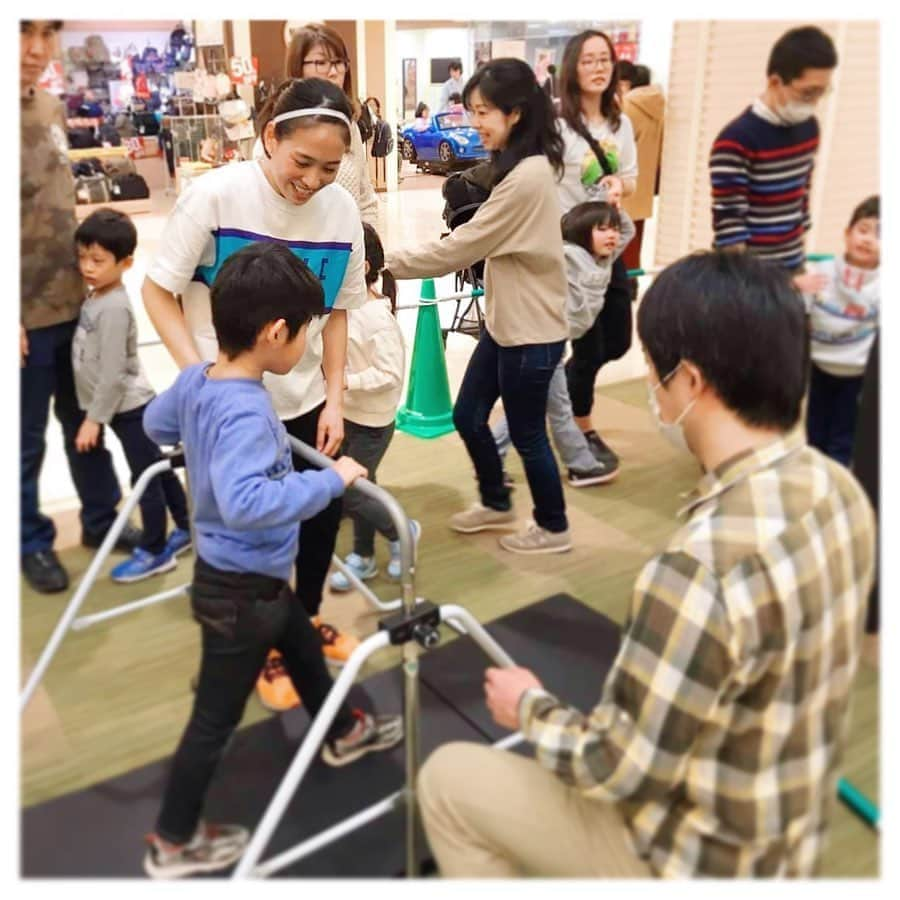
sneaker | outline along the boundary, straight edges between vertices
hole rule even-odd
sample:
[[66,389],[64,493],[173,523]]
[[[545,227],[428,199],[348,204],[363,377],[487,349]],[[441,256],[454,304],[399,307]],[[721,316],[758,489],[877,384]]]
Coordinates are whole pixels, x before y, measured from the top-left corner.
[[524,530],[513,535],[505,536],[499,539],[500,546],[507,551],[522,554],[537,554],[560,553],[570,551],[572,547],[569,529],[563,532],[555,533],[542,528],[533,522],[528,522]]
[[584,433],[584,436],[592,453],[597,461],[611,472],[617,473],[619,466],[619,458],[611,448],[606,444],[594,429]]
[[257,681],[257,694],[262,705],[267,709],[274,712],[282,712],[299,706],[301,701],[285,668],[281,654],[275,650],[270,650],[266,661]]
[[[400,581],[402,574],[402,567],[400,555],[400,546],[399,541],[389,542],[391,557],[385,572],[389,578],[394,581]],[[409,520],[410,529],[413,543],[413,564],[415,565],[417,554],[417,548],[422,529],[420,523],[416,520]]]
[[610,469],[603,464],[599,463],[595,467],[585,471],[569,469],[567,479],[569,485],[573,487],[583,487],[610,482],[618,476],[618,468]]
[[374,716],[355,708],[353,712],[358,721],[352,730],[346,736],[324,742],[321,756],[327,764],[338,767],[349,764],[370,752],[384,750],[394,746],[403,739],[403,724],[401,715],[388,715]]
[[130,558],[114,567],[111,571],[110,576],[113,581],[120,583],[136,582],[160,573],[172,570],[176,567],[175,556],[165,550],[157,556],[139,547],[134,549]]
[[214,825],[201,822],[191,840],[187,844],[175,845],[163,841],[155,834],[147,835],[148,850],[144,858],[144,870],[151,878],[160,879],[185,877],[193,874],[215,872],[229,867],[239,859],[248,844],[250,835],[247,829],[237,825]]
[[53,549],[42,551],[21,555],[21,570],[31,588],[41,593],[52,593],[67,590],[69,583],[68,575]]
[[[142,532],[129,522],[125,524],[113,548],[114,551],[130,553],[140,545],[142,538]],[[97,534],[92,534],[83,530],[81,540],[82,546],[93,549],[99,548],[105,538],[107,531]]]
[[[344,563],[362,582],[374,578],[377,572],[374,556],[364,557],[352,552],[345,557]],[[352,585],[348,577],[342,571],[335,571],[329,581],[330,589],[337,592],[346,592],[352,589]]]
[[166,542],[165,550],[175,556],[176,556],[191,549],[192,543],[191,532],[187,529],[175,528],[169,536]]
[[327,623],[322,622],[317,615],[312,620],[313,625],[319,633],[323,648],[323,654],[329,662],[339,665],[343,665],[360,643],[359,639],[351,635],[339,632],[337,628]]
[[513,527],[516,521],[516,516],[513,508],[503,511],[489,508],[476,501],[467,510],[453,515],[449,521],[449,525],[452,530],[462,533],[473,533],[488,530],[506,530]]

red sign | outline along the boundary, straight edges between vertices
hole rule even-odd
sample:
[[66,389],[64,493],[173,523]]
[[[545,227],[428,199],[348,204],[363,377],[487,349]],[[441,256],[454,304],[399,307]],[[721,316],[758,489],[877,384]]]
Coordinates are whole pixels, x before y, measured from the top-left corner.
[[232,83],[252,86],[257,84],[258,78],[258,58],[254,56],[251,60],[244,57],[230,57],[230,75]]

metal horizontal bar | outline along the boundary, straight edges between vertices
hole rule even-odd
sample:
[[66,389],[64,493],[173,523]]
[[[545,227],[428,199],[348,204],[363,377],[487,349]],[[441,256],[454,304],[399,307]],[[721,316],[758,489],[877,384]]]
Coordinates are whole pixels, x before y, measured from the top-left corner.
[[187,594],[190,583],[126,604],[94,614],[78,618],[72,621],[71,626],[72,630],[82,630],[104,621],[123,615],[135,610],[157,604],[173,598],[181,594]]

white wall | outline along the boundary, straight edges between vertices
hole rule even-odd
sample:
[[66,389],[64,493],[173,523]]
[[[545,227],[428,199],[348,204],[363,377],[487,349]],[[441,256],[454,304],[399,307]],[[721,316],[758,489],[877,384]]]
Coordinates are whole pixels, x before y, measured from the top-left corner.
[[[440,88],[447,75],[438,83],[434,85],[429,84],[431,66],[429,61],[433,58],[459,57],[463,64],[463,80],[468,79],[472,73],[473,50],[469,28],[436,28],[434,29],[396,30],[396,51],[393,57],[397,72],[397,78],[401,81],[402,59],[413,57],[417,58],[417,102],[425,102],[434,112],[440,96]],[[402,104],[402,91],[397,101]]]
[[638,62],[651,68],[652,82],[660,85],[665,89],[668,84],[674,23],[674,19],[655,15],[640,20],[640,39],[638,57]]

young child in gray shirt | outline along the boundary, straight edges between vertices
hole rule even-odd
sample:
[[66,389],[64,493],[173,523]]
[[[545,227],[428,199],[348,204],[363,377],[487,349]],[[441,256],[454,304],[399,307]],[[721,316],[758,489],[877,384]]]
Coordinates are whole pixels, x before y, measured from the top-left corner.
[[[107,207],[90,214],[75,232],[79,268],[88,291],[72,341],[72,359],[78,405],[86,413],[75,439],[75,452],[85,452],[103,442],[103,427],[108,425],[120,440],[134,484],[146,468],[163,458],[158,446],[145,434],[142,423],[144,408],[156,396],[144,373],[138,357],[136,320],[121,278],[132,263],[137,240],[136,229],[127,215]],[[186,495],[176,475],[169,470],[152,479],[139,502],[143,527],[142,540],[129,559],[114,567],[110,575],[115,582],[133,582],[176,567],[175,555],[189,548],[191,543]],[[177,525],[167,539],[167,507]]]

